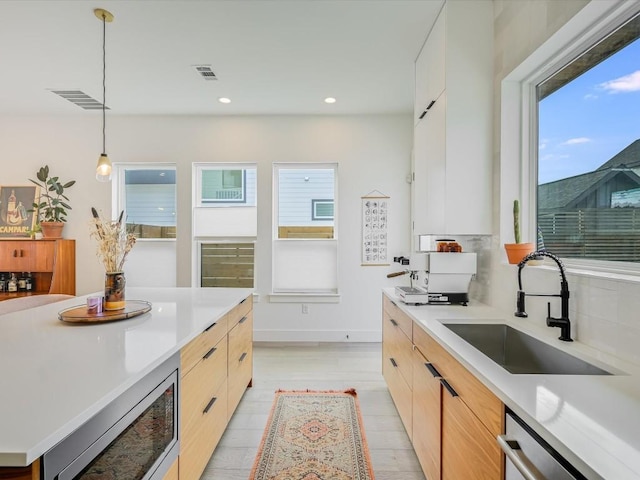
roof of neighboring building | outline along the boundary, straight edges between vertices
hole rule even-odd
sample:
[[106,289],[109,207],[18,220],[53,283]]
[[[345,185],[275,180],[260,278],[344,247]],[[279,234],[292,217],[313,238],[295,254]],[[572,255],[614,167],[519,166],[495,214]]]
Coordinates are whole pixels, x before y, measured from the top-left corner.
[[598,168],[597,170],[604,170],[613,167],[623,165],[632,169],[640,168],[640,138],[632,143],[613,157]]
[[622,172],[636,180],[640,180],[638,176],[640,172],[640,140],[639,138],[594,171],[555,181],[539,185],[538,190],[538,209],[554,209],[566,207],[577,200],[587,192],[594,188],[601,182],[606,181]]

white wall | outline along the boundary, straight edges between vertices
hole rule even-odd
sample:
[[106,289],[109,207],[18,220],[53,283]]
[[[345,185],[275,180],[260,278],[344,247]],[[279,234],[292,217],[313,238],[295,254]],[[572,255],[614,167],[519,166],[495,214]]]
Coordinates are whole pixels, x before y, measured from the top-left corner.
[[[509,128],[509,124],[501,125],[500,110],[504,107],[517,113],[519,105],[501,105],[501,81],[532,54],[539,55],[540,49],[550,37],[558,32],[563,35],[567,32],[567,23],[574,33],[581,30],[572,23],[585,14],[584,7],[613,5],[618,2],[590,2],[586,0],[524,0],[516,2],[508,0],[494,0],[495,26],[495,49],[494,104],[495,112],[494,133],[494,185],[502,185],[501,191],[494,191],[494,212],[500,212],[494,218],[491,277],[488,284],[490,303],[508,312],[514,311],[517,286],[517,267],[505,264],[502,244],[511,239],[500,237],[500,220],[504,225],[510,223],[510,205],[518,191],[520,158],[501,152],[501,136]],[[636,318],[640,303],[640,281],[636,278],[603,274],[596,275],[575,271],[567,276],[570,289],[570,314],[575,338],[596,348],[640,364],[640,352],[637,347],[640,342],[640,323]],[[559,293],[559,278],[557,270],[526,267],[523,273],[525,291],[540,293]],[[528,321],[544,325],[547,301],[552,300],[552,316],[559,313],[559,302],[554,299],[527,299]]]
[[[409,252],[409,184],[405,181],[410,169],[412,116],[341,116],[169,117],[122,117],[107,115],[107,150],[113,162],[174,162],[177,167],[177,286],[188,286],[191,282],[191,162],[256,162],[258,166],[258,240],[256,246],[257,291],[260,295],[255,311],[256,339],[323,340],[360,340],[380,340],[381,287],[399,284],[402,280],[387,280],[385,275],[398,267],[361,267],[360,262],[360,197],[375,189],[391,197],[389,228],[389,251],[391,256]],[[271,179],[273,162],[337,162],[339,166],[339,280],[341,300],[338,304],[309,303],[309,313],[303,315],[300,304],[268,303],[271,279]],[[109,214],[111,203],[111,186],[94,181],[95,165],[101,150],[100,114],[80,111],[76,115],[64,117],[0,117],[0,156],[3,166],[0,183],[25,184],[45,162],[64,180],[78,180],[69,193],[72,206],[64,236],[77,239],[77,277],[78,295],[99,291],[103,283],[103,270],[95,256],[95,245],[89,238],[90,206]]]

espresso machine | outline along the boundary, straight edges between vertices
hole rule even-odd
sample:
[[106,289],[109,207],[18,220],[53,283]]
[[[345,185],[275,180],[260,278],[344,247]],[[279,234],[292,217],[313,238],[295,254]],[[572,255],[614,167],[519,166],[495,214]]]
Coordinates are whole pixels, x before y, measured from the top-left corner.
[[394,261],[406,266],[406,270],[389,274],[388,278],[409,274],[411,284],[409,287],[401,286],[396,287],[396,294],[402,302],[415,305],[436,304],[456,304],[467,305],[469,298],[469,289],[471,280],[477,271],[477,254],[472,252],[417,252],[407,257],[395,257]]

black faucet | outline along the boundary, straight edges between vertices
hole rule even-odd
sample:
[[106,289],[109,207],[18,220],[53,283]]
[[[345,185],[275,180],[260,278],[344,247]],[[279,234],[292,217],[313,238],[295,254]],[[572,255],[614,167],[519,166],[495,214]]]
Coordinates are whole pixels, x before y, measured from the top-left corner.
[[[559,327],[561,330],[560,340],[569,342],[573,341],[571,337],[571,325],[569,317],[569,291],[564,266],[560,259],[554,254],[547,251],[541,250],[529,254],[520,261],[518,265],[518,281],[517,304],[517,309],[514,316],[524,318],[528,316],[525,310],[525,296],[536,296],[561,297],[561,317],[557,318],[551,317],[550,306],[550,301],[548,305],[546,323],[548,327]],[[560,288],[560,294],[529,294],[525,293],[522,287],[521,271],[531,259],[537,259],[540,257],[548,257],[556,263],[559,269],[561,279]]]

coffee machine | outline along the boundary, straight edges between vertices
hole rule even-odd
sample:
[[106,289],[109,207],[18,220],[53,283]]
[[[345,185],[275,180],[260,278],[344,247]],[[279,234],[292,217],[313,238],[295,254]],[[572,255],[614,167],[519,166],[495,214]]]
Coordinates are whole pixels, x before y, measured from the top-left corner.
[[471,280],[477,271],[477,254],[473,252],[416,252],[408,257],[395,257],[394,261],[407,266],[407,270],[386,275],[392,277],[409,274],[411,282],[411,287],[396,287],[396,294],[402,302],[415,305],[434,304],[454,304],[467,305],[469,300],[469,289]]

